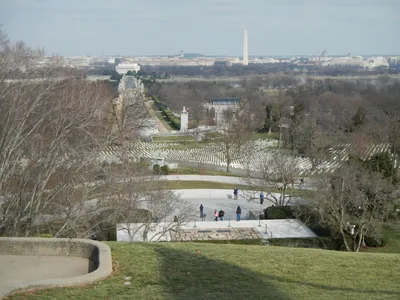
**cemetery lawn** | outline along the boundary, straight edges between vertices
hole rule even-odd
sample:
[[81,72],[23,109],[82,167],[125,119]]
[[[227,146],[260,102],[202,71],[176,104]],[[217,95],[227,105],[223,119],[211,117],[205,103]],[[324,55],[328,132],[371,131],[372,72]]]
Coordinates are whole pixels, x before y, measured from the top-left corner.
[[[368,300],[400,299],[400,267],[400,254],[368,253],[350,253],[324,250],[226,244],[190,243],[126,243],[108,242],[112,250],[115,271],[109,278],[94,284],[86,286],[54,289],[14,295],[8,299],[164,299],[173,300],[200,299],[215,300],[226,299],[233,300],[237,299],[312,300],[361,299]],[[124,281],[129,281],[131,285],[124,285]]]
[[194,137],[189,135],[184,136],[180,136],[176,135],[178,136],[156,136],[152,137],[152,140],[155,142],[168,142],[185,141],[195,141],[195,139]]
[[241,190],[245,189],[245,186],[240,186],[236,184],[222,183],[217,182],[197,181],[167,181],[166,184],[166,189],[172,190],[179,189],[232,189],[232,190],[236,187],[237,187]]
[[[232,190],[237,187],[241,190],[251,190],[254,188],[244,185],[232,184],[226,183],[203,181],[176,181],[171,180],[167,181],[163,181],[161,188],[170,190],[191,189],[228,189]],[[88,193],[90,199],[96,199],[99,194],[106,192],[107,189],[111,188],[103,185],[98,185]],[[293,197],[301,197],[305,198],[310,197],[313,192],[306,190],[293,190]],[[113,191],[116,188],[122,190],[125,188],[123,183],[119,183],[112,186]],[[85,193],[85,189],[82,188],[79,192],[76,193],[77,197],[81,197],[82,194]],[[274,193],[281,193],[276,189],[271,187],[270,191]]]
[[190,167],[182,166],[176,169],[170,169],[169,171],[169,175],[201,175],[220,176],[241,177],[241,176],[242,175],[229,172],[221,171],[208,170],[204,169],[202,170],[203,174],[200,174],[200,169],[202,168],[196,167]]
[[279,133],[280,132],[276,133],[275,132],[268,135],[268,133],[254,133],[251,138],[255,141],[256,140],[273,140],[271,139],[279,140]]

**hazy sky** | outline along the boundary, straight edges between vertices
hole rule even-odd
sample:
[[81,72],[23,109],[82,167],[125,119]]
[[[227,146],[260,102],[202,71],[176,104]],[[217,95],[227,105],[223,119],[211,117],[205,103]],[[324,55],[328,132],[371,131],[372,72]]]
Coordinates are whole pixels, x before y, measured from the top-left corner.
[[182,48],[186,52],[195,52],[210,55],[241,55],[243,47],[243,32],[246,27],[248,32],[249,55],[292,55],[296,54],[319,55],[325,48],[328,54],[400,54],[400,0],[0,0],[0,23],[12,40],[23,40],[32,46],[44,47],[47,54],[57,53],[61,55],[92,55],[111,54],[134,55],[178,54]]

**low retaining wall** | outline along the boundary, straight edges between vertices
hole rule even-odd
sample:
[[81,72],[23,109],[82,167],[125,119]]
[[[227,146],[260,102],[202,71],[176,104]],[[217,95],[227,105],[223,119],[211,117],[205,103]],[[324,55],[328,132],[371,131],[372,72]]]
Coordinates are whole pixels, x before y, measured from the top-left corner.
[[[32,282],[27,282],[7,287],[6,290],[0,290],[0,297],[4,297],[14,291],[19,290],[31,290],[56,287],[61,287],[79,285],[91,283],[103,279],[112,273],[112,264],[111,251],[108,245],[96,241],[85,239],[51,238],[0,238],[0,255],[46,256],[67,256],[87,258],[89,261],[89,273],[84,275],[69,278],[49,279]],[[55,277],[58,275],[55,270]]]

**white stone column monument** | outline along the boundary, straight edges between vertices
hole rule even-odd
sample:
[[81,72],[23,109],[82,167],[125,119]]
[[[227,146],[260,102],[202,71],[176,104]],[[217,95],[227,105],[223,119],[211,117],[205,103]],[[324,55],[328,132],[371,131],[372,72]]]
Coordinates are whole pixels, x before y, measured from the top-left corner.
[[188,130],[188,113],[185,108],[184,106],[183,109],[181,113],[180,126],[180,131],[183,132],[187,132]]

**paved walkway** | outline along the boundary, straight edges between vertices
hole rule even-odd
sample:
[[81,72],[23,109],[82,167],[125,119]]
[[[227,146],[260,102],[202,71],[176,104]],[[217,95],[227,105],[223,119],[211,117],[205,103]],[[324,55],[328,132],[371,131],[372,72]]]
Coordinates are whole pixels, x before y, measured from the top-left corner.
[[165,176],[162,176],[162,179],[176,181],[198,181],[217,182],[221,183],[238,184],[245,184],[246,180],[246,178],[230,176],[222,176],[202,175],[169,175]]
[[193,220],[200,220],[200,215],[199,208],[201,204],[203,205],[205,214],[207,215],[206,220],[210,221],[214,219],[213,214],[215,209],[219,210],[223,209],[225,213],[225,219],[236,219],[236,212],[237,206],[240,206],[242,211],[242,218],[245,219],[249,211],[260,212],[267,207],[272,205],[272,203],[266,199],[263,205],[260,205],[259,200],[248,201],[241,195],[241,191],[239,189],[239,195],[238,200],[233,200],[233,191],[225,189],[185,189],[183,190],[177,190],[173,191],[181,196],[181,198],[192,203],[196,216]]
[[[241,185],[247,185],[248,179],[244,177],[226,176],[199,175],[168,175],[166,176],[162,176],[162,179],[173,181],[201,181],[212,182],[225,183]],[[305,179],[306,182],[302,184],[298,183],[294,184],[294,189],[307,189],[311,190],[313,189],[310,183],[310,179]],[[272,187],[276,186],[276,183],[272,182],[268,185]],[[259,185],[265,185],[265,182],[261,181]],[[258,179],[253,179],[256,180]]]
[[89,269],[89,263],[88,259],[77,257],[47,256],[31,256],[9,255],[0,255],[0,298],[6,294],[14,286],[18,286],[26,282],[31,282],[40,281],[45,279],[66,278],[87,274]]
[[[239,189],[239,197],[237,201],[232,198],[233,191],[225,189],[187,189],[174,191],[180,194],[181,198],[193,204],[194,215],[191,221],[186,225],[181,227],[181,229],[206,228],[250,228],[257,227],[257,230],[262,238],[271,238],[271,231],[274,237],[306,237],[315,236],[314,233],[299,220],[262,220],[259,225],[259,221],[246,220],[249,211],[253,211],[256,215],[267,207],[273,205],[267,198],[262,206],[257,199],[250,202],[240,196],[241,192]],[[171,227],[173,216],[170,216],[170,218],[159,224],[153,224],[148,234],[148,240],[156,240],[169,241],[172,237],[162,234],[165,229]],[[117,241],[131,241],[126,231],[127,225],[118,225],[121,230],[117,230]],[[131,232],[138,230],[137,234],[132,237],[132,241],[143,241],[141,236],[143,229],[137,229],[144,224],[134,224],[132,228]],[[215,223],[213,213],[216,208],[218,210],[223,209],[225,213],[225,221],[219,221]],[[199,208],[202,203],[204,208],[204,212],[207,216],[205,220],[201,222]],[[236,223],[236,212],[237,206],[240,206],[242,212],[241,216],[242,220]],[[266,233],[265,228],[265,224],[270,230]],[[226,239],[222,235],[221,239]]]

